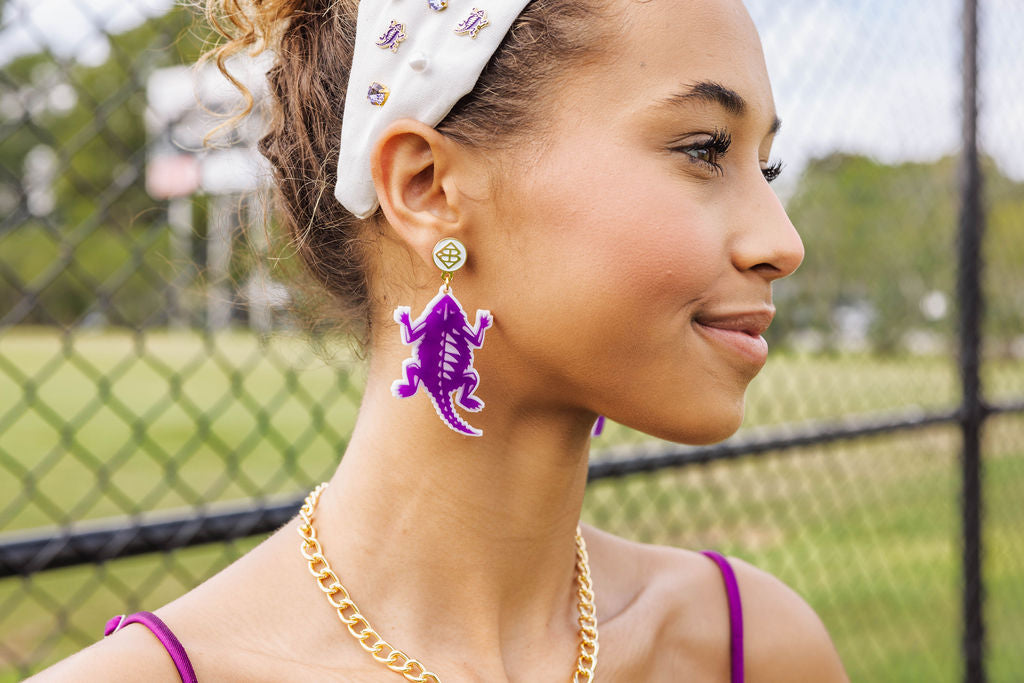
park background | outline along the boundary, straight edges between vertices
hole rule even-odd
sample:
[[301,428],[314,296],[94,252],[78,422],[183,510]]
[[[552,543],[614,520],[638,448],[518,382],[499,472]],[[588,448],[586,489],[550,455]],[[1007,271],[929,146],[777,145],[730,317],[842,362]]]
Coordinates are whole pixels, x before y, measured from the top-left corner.
[[[823,617],[854,681],[1024,681],[1024,223],[1024,5],[1014,0],[746,0],[762,36],[783,128],[772,154],[787,165],[776,186],[805,242],[808,257],[796,275],[775,286],[779,313],[768,335],[773,357],[749,391],[747,418],[741,433],[718,447],[691,448],[659,442],[611,423],[595,443],[584,520],[633,539],[728,552],[774,573],[801,593]],[[209,70],[189,70],[210,35],[193,10],[165,0],[0,0],[0,681],[15,681],[98,639],[109,615],[157,607],[215,573],[295,513],[300,496],[332,471],[352,425],[363,379],[360,363],[295,283],[298,269],[287,245],[274,240],[275,218],[265,207],[266,170],[251,148],[259,134],[261,61],[234,64],[257,94],[256,117],[214,149],[203,149],[200,137],[238,103]]]

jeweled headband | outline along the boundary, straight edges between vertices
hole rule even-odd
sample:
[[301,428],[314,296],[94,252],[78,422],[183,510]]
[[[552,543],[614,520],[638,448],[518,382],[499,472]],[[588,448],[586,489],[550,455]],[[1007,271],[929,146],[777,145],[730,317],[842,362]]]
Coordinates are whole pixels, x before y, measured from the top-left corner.
[[529,0],[363,0],[359,3],[355,47],[344,112],[335,198],[360,219],[372,215],[379,204],[370,171],[370,151],[384,128],[397,119],[409,117],[431,126],[437,126],[461,97],[472,91],[482,71],[517,17]]

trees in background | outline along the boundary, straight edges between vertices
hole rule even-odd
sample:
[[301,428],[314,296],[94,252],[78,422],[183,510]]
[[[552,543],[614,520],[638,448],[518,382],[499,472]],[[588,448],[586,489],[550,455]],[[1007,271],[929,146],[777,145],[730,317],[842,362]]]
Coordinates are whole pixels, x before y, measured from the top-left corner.
[[0,91],[0,183],[0,319],[8,323],[75,325],[91,318],[106,324],[134,326],[161,324],[169,272],[174,266],[167,257],[166,211],[145,192],[146,135],[143,121],[146,107],[145,77],[156,67],[195,61],[205,37],[188,9],[180,7],[121,34],[109,36],[110,54],[101,65],[87,65],[43,52],[22,56],[5,65]]
[[[803,172],[787,208],[804,241],[807,255],[798,273],[777,286],[786,309],[774,333],[783,340],[795,334],[813,334],[814,341],[827,348],[860,347],[885,353],[905,349],[948,350],[955,329],[956,245],[958,207],[956,158],[948,157],[932,162],[887,165],[863,156],[837,153],[811,162]],[[989,333],[1009,344],[1024,331],[1019,328],[1024,304],[1024,183],[1010,181],[992,162],[985,163],[986,194],[989,217],[985,255]]]

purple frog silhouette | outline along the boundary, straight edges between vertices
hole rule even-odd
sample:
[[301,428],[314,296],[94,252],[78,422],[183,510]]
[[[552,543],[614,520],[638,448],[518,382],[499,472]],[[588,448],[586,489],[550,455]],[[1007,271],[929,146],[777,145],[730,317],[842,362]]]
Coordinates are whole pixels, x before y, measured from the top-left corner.
[[414,396],[422,383],[439,417],[453,430],[466,435],[481,436],[483,432],[466,423],[455,410],[452,393],[458,391],[456,402],[467,411],[476,412],[483,408],[484,402],[473,394],[479,383],[479,375],[473,367],[473,349],[482,347],[485,331],[492,323],[490,311],[476,310],[477,322],[476,329],[470,327],[465,311],[451,292],[442,285],[438,293],[415,322],[411,322],[411,309],[407,305],[395,308],[394,319],[400,324],[403,344],[414,346],[411,356],[403,361],[403,379],[395,380],[391,387],[392,394],[400,399]]

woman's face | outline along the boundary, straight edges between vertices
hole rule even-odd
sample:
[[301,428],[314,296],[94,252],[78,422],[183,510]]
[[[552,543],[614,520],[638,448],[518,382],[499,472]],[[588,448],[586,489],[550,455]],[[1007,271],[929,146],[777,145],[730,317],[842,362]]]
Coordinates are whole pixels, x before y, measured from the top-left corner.
[[[655,436],[681,442],[706,443],[730,436],[742,419],[745,388],[765,362],[767,347],[760,336],[773,314],[771,282],[794,272],[804,256],[801,241],[765,177],[777,118],[757,33],[740,0],[624,1],[610,20],[618,27],[600,63],[578,68],[549,93],[555,110],[541,142],[521,148],[504,170],[496,200],[478,205],[495,228],[470,248],[479,278],[468,306],[490,304],[496,323],[492,332],[479,358],[500,354],[503,379],[530,377],[523,386],[550,408],[581,406]],[[482,396],[498,401],[497,389],[483,369]]]

